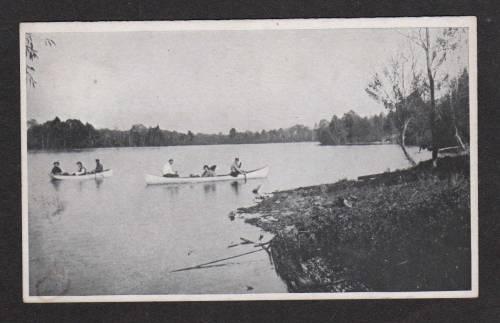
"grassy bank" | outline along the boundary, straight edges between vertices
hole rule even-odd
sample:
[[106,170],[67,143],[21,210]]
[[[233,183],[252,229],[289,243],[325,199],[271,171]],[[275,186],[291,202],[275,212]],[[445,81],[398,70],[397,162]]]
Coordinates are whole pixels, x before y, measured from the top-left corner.
[[271,248],[277,271],[292,292],[390,291],[449,290],[470,289],[470,189],[468,156],[441,159],[437,168],[432,168],[430,162],[424,162],[411,169],[387,173],[362,181],[341,181],[334,184],[315,186],[277,192],[254,206],[237,210],[249,222],[275,234]]

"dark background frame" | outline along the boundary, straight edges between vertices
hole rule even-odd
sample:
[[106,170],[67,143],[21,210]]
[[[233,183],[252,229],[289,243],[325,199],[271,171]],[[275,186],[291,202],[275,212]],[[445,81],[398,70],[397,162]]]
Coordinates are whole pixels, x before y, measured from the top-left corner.
[[[497,36],[500,30],[500,8],[492,1],[406,1],[362,1],[278,0],[256,1],[204,0],[182,1],[176,0],[126,1],[112,0],[108,1],[84,0],[62,1],[0,1],[0,117],[2,164],[0,195],[0,291],[0,321],[5,322],[129,322],[161,321],[192,322],[230,322],[262,321],[285,322],[293,321],[308,322],[316,321],[355,322],[497,322],[500,316],[500,208],[498,204],[500,165],[497,156],[500,145],[495,132],[500,126],[498,94],[500,90],[498,81],[500,58]],[[450,16],[456,15],[478,16],[478,20],[479,168],[479,299],[402,300],[284,301],[142,303],[22,304],[21,223],[20,106],[19,65],[19,23],[45,21],[115,21],[138,20],[208,20],[233,19],[324,18]]]

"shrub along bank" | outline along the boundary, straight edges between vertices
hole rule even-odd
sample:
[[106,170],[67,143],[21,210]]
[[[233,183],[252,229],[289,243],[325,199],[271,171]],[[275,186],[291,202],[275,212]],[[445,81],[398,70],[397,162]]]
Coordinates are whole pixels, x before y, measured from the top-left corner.
[[397,291],[465,290],[470,288],[470,188],[468,155],[454,158],[449,157],[439,160],[438,168],[432,168],[430,162],[424,162],[410,169],[383,174],[364,181],[341,181],[334,184],[315,186],[277,192],[254,206],[237,210],[249,222],[275,234],[271,247],[276,270],[286,283],[291,292]]

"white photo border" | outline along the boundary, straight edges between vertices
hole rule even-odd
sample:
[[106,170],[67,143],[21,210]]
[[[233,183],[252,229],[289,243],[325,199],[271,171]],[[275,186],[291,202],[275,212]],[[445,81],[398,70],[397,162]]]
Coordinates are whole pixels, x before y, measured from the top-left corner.
[[[477,17],[465,16],[463,17],[367,18],[331,19],[266,19],[262,20],[148,21],[104,22],[77,22],[21,23],[19,30],[20,41],[21,133],[22,208],[22,277],[23,301],[27,303],[115,302],[218,301],[297,300],[376,299],[417,299],[440,298],[474,298],[479,296],[478,275],[478,149],[477,116],[478,110],[477,87]],[[337,29],[416,28],[418,27],[461,27],[468,28],[468,49],[469,88],[470,158],[471,245],[471,290],[458,291],[381,292],[314,293],[271,293],[249,294],[183,294],[161,295],[107,295],[85,296],[33,296],[29,294],[29,259],[28,214],[27,139],[26,58],[25,51],[26,33],[41,32],[102,32],[215,30],[279,30],[302,29]]]

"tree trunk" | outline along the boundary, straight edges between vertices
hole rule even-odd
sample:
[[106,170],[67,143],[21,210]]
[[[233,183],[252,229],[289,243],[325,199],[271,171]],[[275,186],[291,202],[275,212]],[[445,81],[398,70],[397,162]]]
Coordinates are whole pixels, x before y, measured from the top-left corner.
[[416,162],[414,160],[407,151],[406,149],[405,142],[405,136],[409,123],[411,120],[411,118],[404,122],[404,125],[402,131],[401,130],[400,146],[407,160],[410,162],[411,166],[416,166]]
[[465,143],[464,145],[463,141],[460,136],[457,128],[455,124],[455,137],[457,140],[457,141],[461,147],[464,151],[466,150]]
[[431,109],[430,115],[431,127],[432,149],[432,156],[433,166],[436,167],[437,165],[438,149],[436,127],[436,116],[435,95],[434,78],[432,72],[430,53],[431,50],[430,45],[429,32],[429,28],[426,28],[426,46],[425,50],[426,54],[426,58],[427,72],[429,80],[430,97]]
[[458,129],[456,123],[455,107],[454,105],[455,101],[453,100],[454,90],[456,90],[458,95],[458,87],[457,85],[456,89],[454,85],[451,90],[450,97],[450,102],[452,121],[455,132],[454,136],[461,147],[465,152],[466,148],[459,134]]

